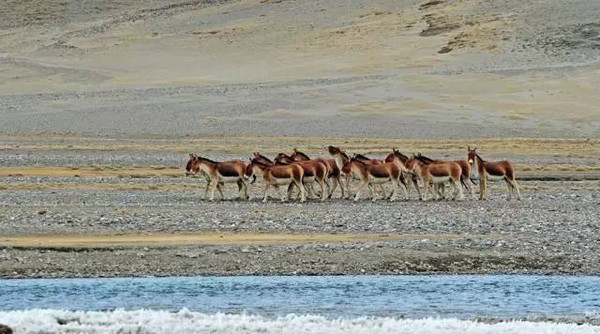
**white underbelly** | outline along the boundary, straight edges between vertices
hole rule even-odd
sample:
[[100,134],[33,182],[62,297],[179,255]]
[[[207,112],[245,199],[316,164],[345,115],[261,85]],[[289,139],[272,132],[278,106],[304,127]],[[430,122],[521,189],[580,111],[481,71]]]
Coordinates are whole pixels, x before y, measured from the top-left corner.
[[303,177],[303,182],[306,183],[311,183],[315,181],[315,177],[313,176],[311,177]]
[[232,183],[237,182],[240,178],[238,176],[234,176],[224,177],[220,176],[219,181],[225,183]]
[[500,176],[487,174],[488,181],[489,180],[500,180],[504,179],[504,176],[502,175]]
[[377,178],[373,177],[369,180],[371,184],[372,183],[377,184],[385,183],[390,181],[390,179],[389,177],[381,178]]
[[272,181],[273,184],[280,185],[287,185],[291,183],[292,181],[292,179],[290,178],[274,178]]
[[450,176],[432,176],[431,175],[430,182],[435,183],[441,183],[450,181]]

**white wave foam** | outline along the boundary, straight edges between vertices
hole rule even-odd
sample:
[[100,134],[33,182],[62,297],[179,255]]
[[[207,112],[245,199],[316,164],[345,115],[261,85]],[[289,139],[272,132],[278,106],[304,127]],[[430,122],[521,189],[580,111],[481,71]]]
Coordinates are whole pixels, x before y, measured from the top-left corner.
[[207,314],[184,310],[177,312],[142,310],[131,311],[119,310],[103,312],[66,311],[56,310],[29,310],[19,311],[0,312],[0,323],[6,324],[14,328],[18,334],[60,333],[105,334],[111,333],[128,334],[169,334],[173,333],[200,334],[208,333],[215,334],[248,334],[252,333],[269,334],[385,334],[389,333],[400,334],[429,334],[522,334],[540,333],[547,334],[600,333],[600,327],[585,325],[526,322],[507,322],[495,324],[489,324],[453,319],[425,319],[417,320],[388,318],[382,317],[376,318],[364,317],[360,318],[331,320],[320,316],[304,315],[290,315],[273,319],[259,316],[243,315]]

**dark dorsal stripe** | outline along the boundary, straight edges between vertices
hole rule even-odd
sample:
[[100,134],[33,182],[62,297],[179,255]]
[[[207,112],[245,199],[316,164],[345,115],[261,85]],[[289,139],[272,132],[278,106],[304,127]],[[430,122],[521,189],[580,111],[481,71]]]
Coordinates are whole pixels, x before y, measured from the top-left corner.
[[480,161],[485,162],[487,162],[482,158],[480,157],[478,153],[475,153],[476,156]]
[[204,157],[198,156],[197,158],[202,161],[204,161],[212,164],[216,164],[217,162],[210,159]]

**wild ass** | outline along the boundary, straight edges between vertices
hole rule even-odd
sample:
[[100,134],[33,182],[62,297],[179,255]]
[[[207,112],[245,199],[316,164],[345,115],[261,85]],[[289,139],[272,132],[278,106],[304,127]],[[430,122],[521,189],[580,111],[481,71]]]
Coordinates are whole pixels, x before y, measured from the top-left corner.
[[[327,175],[328,170],[327,165],[322,161],[316,160],[300,161],[296,161],[291,157],[284,153],[280,153],[274,158],[275,163],[284,165],[291,164],[297,164],[304,170],[303,185],[311,184],[310,190],[312,190],[312,183],[316,182],[319,184],[321,192],[321,201],[324,201],[329,192],[330,186],[327,179],[328,173]],[[324,189],[327,188],[327,191]]]
[[[377,201],[372,186],[374,184],[382,185],[384,183],[391,182],[393,189],[392,193],[389,199],[393,202],[397,197],[400,176],[407,171],[399,159],[394,159],[390,162],[378,164],[369,164],[362,161],[359,159],[353,158],[346,162],[342,170],[345,175],[358,174],[360,177],[360,184],[355,195],[354,200],[357,201],[360,199],[360,191],[366,186],[368,186],[373,201]],[[408,196],[406,188],[404,188],[406,199]]]
[[[206,181],[206,185],[204,195],[204,199],[207,200],[208,198],[208,191],[210,187],[211,183],[211,179],[210,179],[209,175],[200,170],[198,166],[195,162],[196,156],[193,154],[189,154],[189,158],[185,168],[186,172],[185,171],[185,176],[191,176],[199,174],[204,177]],[[219,191],[221,198],[224,197],[222,190],[223,184],[219,183],[217,186],[217,190]],[[238,182],[238,186],[241,191],[241,187]]]
[[[418,184],[418,176],[412,173],[403,173],[400,178],[400,182],[404,185],[408,192],[409,181],[408,178],[412,181],[412,183],[417,191],[420,199],[421,197],[421,193],[420,188]],[[388,155],[384,160],[384,162],[390,162],[394,159],[399,159],[405,166],[409,159],[407,155],[402,154],[396,147],[392,148],[392,153],[388,154]]]
[[[361,176],[357,169],[349,169],[348,173],[343,173],[343,168],[351,159],[344,151],[337,147],[329,145],[331,146],[326,147],[327,150],[332,157],[336,165],[340,171],[341,176],[345,177],[346,198],[352,197],[351,190],[351,182],[353,179],[357,180],[361,180]],[[382,164],[383,162],[379,160],[374,159],[370,159],[360,154],[352,156],[357,160],[369,165],[373,165]],[[380,191],[383,193],[385,198],[390,197],[385,195],[385,191],[382,184],[379,184]],[[342,187],[343,183],[340,183],[341,188]]]
[[462,200],[463,198],[462,188],[460,182],[462,171],[459,165],[453,162],[441,163],[431,163],[421,160],[416,156],[414,156],[406,162],[406,166],[409,170],[418,176],[423,181],[423,185],[425,189],[423,197],[421,199],[425,201],[427,197],[431,184],[438,184],[448,182],[450,182],[454,188],[454,193],[453,200],[457,199]]
[[471,149],[469,145],[467,149],[468,152],[467,157],[469,164],[475,164],[479,174],[480,184],[480,200],[485,200],[487,193],[487,180],[495,180],[504,179],[507,185],[508,196],[508,200],[512,199],[513,192],[516,191],[517,199],[521,199],[519,187],[516,181],[516,173],[515,168],[512,162],[504,160],[505,161],[497,161],[491,162],[483,160],[476,151],[478,148]]
[[[429,162],[430,163],[438,163],[453,162],[458,164],[461,168],[462,173],[461,174],[461,183],[464,188],[473,196],[475,195],[475,190],[471,183],[474,184],[476,183],[472,180],[472,168],[470,163],[466,160],[456,160],[448,161],[432,159],[421,154],[422,153],[417,153],[417,156],[420,160]],[[443,185],[441,189],[443,192]]]
[[300,191],[300,201],[302,202],[306,201],[306,192],[303,184],[304,170],[298,164],[282,165],[266,164],[260,161],[260,159],[255,158],[250,160],[250,164],[247,165],[245,173],[246,177],[250,177],[256,174],[262,177],[265,184],[263,203],[267,201],[269,188],[273,187],[279,190],[279,186],[284,185],[288,185],[287,198],[282,193],[282,201],[289,200],[292,187],[294,184]]
[[238,198],[241,198],[241,191],[244,190],[244,198],[247,199],[249,198],[247,191],[248,186],[244,175],[246,164],[242,161],[238,160],[234,160],[222,162],[217,162],[198,155],[190,154],[190,159],[186,167],[186,171],[189,172],[201,173],[206,176],[208,182],[206,192],[210,186],[211,192],[210,200],[214,201],[214,193],[217,188],[223,201],[224,197],[220,187],[226,183],[234,183],[238,184]]
[[290,157],[296,161],[305,161],[316,160],[321,161],[326,164],[328,173],[328,178],[333,180],[333,185],[330,184],[330,190],[327,198],[331,198],[333,193],[339,184],[341,194],[341,198],[345,198],[344,189],[341,180],[341,170],[334,159],[326,159],[322,158],[312,159],[307,155],[302,152],[298,151],[297,148],[293,148],[293,153]]

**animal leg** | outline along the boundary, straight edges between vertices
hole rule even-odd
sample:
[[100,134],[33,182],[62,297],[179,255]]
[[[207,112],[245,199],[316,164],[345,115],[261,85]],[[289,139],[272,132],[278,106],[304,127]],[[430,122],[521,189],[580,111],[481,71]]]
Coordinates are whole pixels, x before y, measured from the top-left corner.
[[328,176],[326,176],[323,180],[327,190],[326,191],[326,197],[329,198],[331,197],[332,189],[331,191],[332,187]]
[[463,190],[459,180],[456,180],[453,182],[455,190],[454,196],[454,200],[463,200],[464,198],[463,194]]
[[516,179],[512,179],[511,182],[517,194],[517,199],[520,200],[521,200],[521,195],[519,187],[517,183]]
[[424,192],[423,199],[421,200],[426,201],[427,201],[428,191],[429,193],[429,186],[430,188],[429,182],[424,180]]
[[308,198],[311,198],[316,197],[313,185],[314,180],[313,182],[305,183],[304,184],[306,191],[307,189]]
[[445,199],[445,187],[444,183],[438,183],[434,184],[435,194],[436,192],[436,198],[437,200],[441,200]]
[[243,185],[244,194],[244,198],[247,200],[249,200],[248,189],[248,184],[245,180],[241,180]]
[[268,181],[265,181],[265,185],[264,194],[263,203],[266,203],[268,198],[268,192],[269,186],[270,186]]
[[360,198],[360,193],[363,188],[367,185],[367,182],[362,180],[361,180],[354,198],[354,201],[358,201]]
[[486,184],[485,176],[481,175],[480,176],[480,200],[485,200]]
[[281,197],[281,202],[286,202],[287,198],[286,193],[290,194],[288,193],[290,192],[286,192],[283,187],[276,186],[276,188],[279,192]]
[[[211,194],[210,201],[213,201],[214,199],[215,190],[219,188],[219,184],[218,180],[213,181],[215,182],[211,182]],[[221,197],[221,201],[223,198],[224,197]]]
[[304,186],[301,180],[302,179],[298,180],[294,178],[294,183],[300,190],[300,200],[301,202],[305,202],[306,200],[306,191]]
[[418,179],[415,174],[412,177],[412,181],[414,186],[417,191],[419,198],[419,200],[424,200],[421,190],[418,184]]
[[346,176],[346,192],[347,190],[346,198],[350,198],[352,196],[351,193],[351,176]]
[[[331,184],[330,192],[329,193],[328,198],[331,198],[334,192],[337,188],[339,183],[339,178],[337,177],[332,178],[330,185]],[[340,187],[342,194],[342,199],[343,197],[343,191],[344,193],[343,187]]]
[[236,183],[238,187],[238,199],[241,199],[242,197],[242,192],[243,186],[242,181],[243,180],[239,179],[238,180]]
[[398,180],[393,180],[392,184],[393,190],[392,189],[392,194],[389,199],[393,202],[394,201],[397,199],[398,183],[399,183]]
[[211,183],[209,179],[207,179],[206,184],[204,196],[204,199],[207,200],[208,198],[208,194]]
[[509,202],[512,198],[513,189],[512,185],[510,181],[506,176],[504,180],[505,181],[507,188],[507,193],[508,197],[507,200],[509,200]]
[[[335,179],[335,185],[340,187],[341,197],[339,198],[344,198],[346,197],[345,192],[344,186],[343,186],[341,177],[339,176],[338,175]],[[333,194],[333,191],[332,192]]]
[[[378,187],[379,185],[379,190],[381,194],[382,198],[383,199],[387,199],[387,195],[384,186],[383,188],[383,184],[379,184]],[[375,195],[374,194],[373,199],[376,195],[376,192]]]
[[[321,201],[324,201],[328,193],[328,192],[325,191],[326,187],[326,180],[324,179],[320,179],[319,182],[319,184],[321,192]],[[327,185],[328,187],[328,184]]]
[[[291,200],[291,196],[293,192],[294,187],[294,183],[293,182],[289,184],[287,189],[288,195],[287,194],[289,200],[290,198]],[[300,196],[300,189],[298,189],[297,197],[298,196]]]
[[372,201],[375,202],[377,200],[376,193],[372,184],[370,183],[368,183],[367,186],[369,190]]

